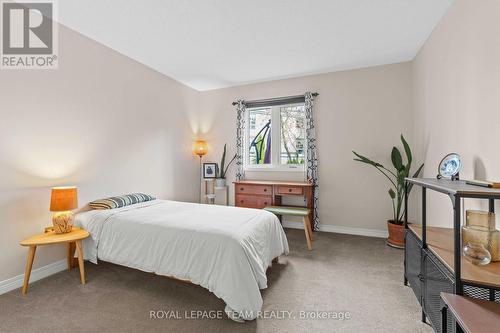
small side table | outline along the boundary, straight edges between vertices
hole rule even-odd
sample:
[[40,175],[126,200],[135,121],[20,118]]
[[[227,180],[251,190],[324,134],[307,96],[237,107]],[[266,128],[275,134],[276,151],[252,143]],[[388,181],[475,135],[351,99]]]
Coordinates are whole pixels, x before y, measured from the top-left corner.
[[228,186],[223,186],[225,187],[214,187],[214,192],[216,196],[215,200],[215,204],[219,205],[223,205],[227,206],[228,204]]
[[33,236],[20,242],[20,245],[29,247],[28,257],[25,270],[24,285],[23,283],[22,294],[26,294],[28,290],[29,281],[33,263],[37,246],[66,243],[68,248],[67,252],[68,270],[70,270],[72,266],[73,256],[75,246],[78,256],[78,262],[79,266],[81,283],[85,285],[85,277],[83,255],[83,251],[82,240],[89,237],[89,233],[82,229],[75,227],[74,226],[71,232],[63,234],[57,234],[49,228],[45,233]]
[[205,179],[204,181],[205,183],[203,197],[203,203],[209,204],[222,205],[228,206],[228,186],[218,187],[215,186],[215,179]]

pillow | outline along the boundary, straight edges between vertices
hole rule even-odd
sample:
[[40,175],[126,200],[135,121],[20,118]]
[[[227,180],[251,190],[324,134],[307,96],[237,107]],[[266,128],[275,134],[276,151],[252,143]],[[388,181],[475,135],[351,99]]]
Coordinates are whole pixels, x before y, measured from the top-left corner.
[[103,199],[93,201],[89,203],[90,208],[101,210],[118,208],[138,203],[150,201],[157,199],[150,195],[145,194],[141,193],[135,193]]

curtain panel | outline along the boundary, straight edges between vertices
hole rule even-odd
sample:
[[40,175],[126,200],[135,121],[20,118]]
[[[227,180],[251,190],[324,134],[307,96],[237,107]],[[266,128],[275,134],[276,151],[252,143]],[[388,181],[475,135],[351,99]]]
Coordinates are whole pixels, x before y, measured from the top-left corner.
[[316,135],[314,118],[313,113],[314,95],[310,92],[305,92],[305,106],[306,128],[307,163],[306,168],[306,174],[307,180],[313,184],[314,205],[313,220],[312,222],[314,230],[319,231],[319,196],[318,173],[318,157],[316,141]]
[[244,165],[243,161],[244,155],[244,138],[245,132],[246,112],[246,108],[244,100],[240,99],[236,101],[236,109],[237,113],[236,126],[236,178],[238,181],[244,179],[245,177]]

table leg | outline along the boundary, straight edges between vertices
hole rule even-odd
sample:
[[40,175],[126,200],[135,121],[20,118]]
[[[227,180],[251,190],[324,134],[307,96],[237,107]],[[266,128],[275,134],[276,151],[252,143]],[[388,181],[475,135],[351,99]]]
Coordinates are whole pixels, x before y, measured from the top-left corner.
[[307,247],[309,251],[312,250],[311,238],[309,224],[310,226],[310,222],[307,216],[304,216],[303,219],[304,228],[307,245]]
[[75,242],[78,256],[79,269],[80,273],[81,284],[85,284],[85,277],[84,264],[83,253],[82,242],[83,241],[79,240]]
[[[281,196],[274,194],[278,190],[274,189],[273,190],[272,205],[275,206],[281,206]],[[282,215],[277,215],[278,218],[281,224],[283,223]]]
[[273,195],[272,204],[274,206],[281,206],[281,196],[277,195]]
[[28,290],[29,281],[33,263],[35,255],[36,250],[36,246],[33,245],[29,247],[28,257],[25,270],[24,282],[22,290],[22,294],[26,294]]
[[74,266],[73,261],[74,263],[74,255],[76,247],[75,243],[73,242],[68,242],[67,245],[67,261],[68,271],[70,271]]
[[307,221],[307,225],[309,232],[309,238],[311,241],[312,243],[313,239],[313,234],[311,220],[309,217],[309,216],[306,217]]
[[[311,222],[311,230],[313,229],[312,226],[313,228],[312,224],[314,220],[314,197],[313,187],[307,187],[305,192],[306,202],[306,206],[310,211],[309,215],[309,219]],[[312,237],[312,232],[311,235]]]

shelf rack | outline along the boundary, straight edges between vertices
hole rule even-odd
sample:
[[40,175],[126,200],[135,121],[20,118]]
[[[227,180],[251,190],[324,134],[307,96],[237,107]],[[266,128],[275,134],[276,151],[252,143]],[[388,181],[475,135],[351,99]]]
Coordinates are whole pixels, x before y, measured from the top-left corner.
[[[461,199],[476,199],[487,200],[490,213],[495,211],[495,200],[500,199],[500,189],[496,189],[469,185],[465,181],[457,180],[426,178],[406,178],[405,187],[405,207],[408,207],[408,190],[410,186],[417,186],[422,188],[421,225],[408,223],[408,209],[405,210],[404,217],[405,234],[411,233],[410,242],[415,236],[421,243],[422,259],[426,253],[430,253],[439,260],[453,278],[453,285],[452,290],[454,294],[464,295],[464,284],[469,294],[470,288],[480,288],[487,293],[480,297],[493,301],[497,301],[500,294],[500,262],[493,262],[485,266],[474,266],[462,256],[461,231]],[[427,222],[427,189],[447,195],[451,200],[453,211],[453,228],[446,228],[428,227]],[[408,277],[412,275],[407,272],[407,256],[410,255],[409,249],[405,246],[405,263],[404,284],[408,285]],[[418,299],[422,305],[422,320],[425,321],[426,314],[425,303],[422,299]],[[418,277],[424,284],[427,278],[422,270]],[[426,313],[431,315],[435,322],[436,317],[434,313]],[[435,330],[437,325],[433,322]]]
[[[427,247],[445,266],[450,272],[454,272],[454,259],[453,236],[453,229],[449,228],[443,228],[427,226]],[[485,266],[480,266],[474,265],[468,261],[462,256],[461,261],[461,278],[463,282],[469,285],[475,285],[486,286],[497,289],[500,285],[500,262],[492,262]],[[422,241],[422,226],[415,224],[409,224],[408,228]]]
[[[495,211],[495,200],[500,199],[500,189],[495,189],[465,184],[467,182],[460,180],[456,180],[425,178],[406,178],[405,193],[405,207],[407,207],[408,199],[408,186],[411,184],[422,187],[422,210],[421,237],[424,249],[428,247],[427,238],[426,190],[429,189],[446,194],[450,197],[454,212],[453,225],[453,267],[451,267],[455,277],[455,294],[463,295],[462,265],[461,226],[461,198],[481,199],[488,200],[490,213]],[[488,285],[484,284],[484,287],[489,287],[500,288],[500,266],[497,264],[492,264],[496,266],[498,275],[494,280],[498,282]],[[405,228],[409,229],[408,220],[408,209],[406,209],[404,219]],[[471,280],[466,282],[483,286],[480,281]],[[446,263],[450,260],[441,259]],[[439,257],[441,257],[439,253],[434,253]],[[477,267],[478,271],[483,267]],[[490,265],[486,265],[483,269]]]

